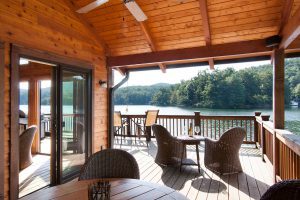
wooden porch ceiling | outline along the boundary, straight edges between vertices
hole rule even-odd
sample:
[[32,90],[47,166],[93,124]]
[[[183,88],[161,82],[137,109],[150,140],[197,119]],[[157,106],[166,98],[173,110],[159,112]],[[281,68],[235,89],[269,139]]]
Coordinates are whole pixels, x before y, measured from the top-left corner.
[[[263,40],[268,37],[279,34],[283,36],[283,42],[280,46],[291,50],[288,51],[300,51],[299,25],[300,7],[300,0],[254,0],[250,1],[238,0],[153,0],[136,0],[136,1],[149,19],[142,23],[138,22],[131,14],[123,4],[121,0],[109,0],[109,2],[102,5],[86,14],[80,14],[85,22],[90,25],[93,31],[103,42],[107,46],[109,65],[114,68],[120,67],[125,68],[136,68],[154,66],[159,66],[164,72],[168,59],[166,64],[163,59],[156,61],[158,59],[143,63],[127,62],[123,63],[121,60],[134,58],[135,61],[141,58],[145,55],[159,55],[172,52],[173,54],[190,49],[196,48],[210,50],[226,44],[248,44],[247,42],[255,42]],[[213,69],[214,59],[227,59],[233,56],[237,57],[254,56],[253,52],[244,54],[235,54],[235,49],[227,49],[227,55],[220,57],[216,57],[210,52],[205,54],[208,56],[197,58],[208,62]],[[68,0],[75,10],[82,7],[92,2],[94,0]],[[261,43],[255,55],[270,55],[271,49],[265,48],[265,44]]]

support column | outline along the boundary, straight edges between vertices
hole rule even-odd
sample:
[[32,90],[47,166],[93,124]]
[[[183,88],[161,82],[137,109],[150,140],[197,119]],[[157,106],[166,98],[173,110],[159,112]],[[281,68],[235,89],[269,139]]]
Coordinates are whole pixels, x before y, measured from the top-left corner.
[[257,149],[258,137],[258,122],[256,121],[256,117],[259,117],[261,114],[261,112],[257,112],[259,111],[255,112],[254,125],[254,136],[255,146]]
[[28,103],[29,101],[28,110],[28,126],[35,125],[37,126],[37,131],[34,138],[32,146],[32,153],[35,154],[39,152],[39,137],[40,117],[40,100],[39,81],[37,80],[30,80],[29,83],[29,90]]
[[[284,129],[284,75],[284,49],[275,49],[274,51],[273,72],[273,107],[274,129]],[[273,138],[273,168],[274,182],[276,182],[276,175],[278,174],[279,170],[279,143],[277,139],[276,138],[276,131],[274,131]]]
[[282,49],[275,49],[274,52],[273,73],[273,108],[274,128],[277,129],[284,129],[284,50]]

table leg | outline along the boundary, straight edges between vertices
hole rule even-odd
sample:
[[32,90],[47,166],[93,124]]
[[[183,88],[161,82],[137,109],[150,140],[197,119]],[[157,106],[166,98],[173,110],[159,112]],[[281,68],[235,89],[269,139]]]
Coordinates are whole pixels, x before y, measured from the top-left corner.
[[181,144],[183,145],[183,149],[181,153],[181,157],[180,168],[180,173],[181,171],[183,160],[184,154],[186,147],[186,145],[185,144]]
[[198,170],[200,174],[200,168],[199,155],[199,150],[198,146],[200,145],[196,144],[196,148],[197,160]]

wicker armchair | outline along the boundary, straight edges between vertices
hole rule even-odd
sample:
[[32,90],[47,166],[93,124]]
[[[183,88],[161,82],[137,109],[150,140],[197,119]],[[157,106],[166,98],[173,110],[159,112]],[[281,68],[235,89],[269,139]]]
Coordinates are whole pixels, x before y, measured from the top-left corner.
[[140,177],[138,164],[133,156],[127,152],[123,150],[117,149],[107,149],[97,152],[89,157],[89,158],[85,164],[82,168],[79,176],[79,180],[86,180],[100,178],[126,178],[139,179]]
[[30,165],[32,164],[32,158],[31,149],[34,137],[37,130],[37,126],[33,125],[34,126],[31,126],[22,133],[19,137],[19,149],[20,147],[19,156],[19,169],[21,170],[26,168]]
[[279,182],[271,186],[263,195],[260,200],[287,200],[285,199],[292,200],[299,200],[300,198],[300,180],[298,179],[296,180],[287,180]]
[[242,169],[239,158],[239,150],[243,141],[243,140],[246,135],[245,129],[239,127],[235,127],[227,131],[222,135],[218,141],[214,141],[205,137],[205,148],[204,163],[207,168],[213,171],[221,174],[236,173],[241,172]]
[[[157,164],[166,165],[172,165],[178,163],[178,159],[181,158],[182,151],[186,151],[185,150],[182,144],[178,142],[176,138],[171,135],[166,128],[160,125],[156,124],[154,124],[153,126],[152,124],[152,129],[157,141],[157,145],[158,147],[156,156],[155,161]],[[186,152],[184,152],[184,157],[186,156]]]

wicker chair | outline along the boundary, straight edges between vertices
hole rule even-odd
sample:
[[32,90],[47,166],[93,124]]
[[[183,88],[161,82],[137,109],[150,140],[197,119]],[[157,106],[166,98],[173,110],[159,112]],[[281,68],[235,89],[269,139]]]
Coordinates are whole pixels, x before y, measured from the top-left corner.
[[126,178],[139,179],[140,177],[138,164],[133,156],[127,152],[123,150],[117,149],[105,149],[94,154],[90,156],[90,157],[82,168],[79,176],[79,180],[86,180],[100,178]]
[[245,129],[239,127],[235,127],[227,131],[222,135],[218,141],[214,141],[205,137],[205,150],[204,163],[207,168],[213,171],[221,174],[236,173],[243,171],[239,159],[239,150],[243,141],[243,140],[246,135]]
[[[170,134],[166,128],[160,125],[156,124],[154,124],[153,126],[152,124],[152,129],[156,138],[158,147],[156,156],[155,161],[157,164],[164,165],[171,165],[176,164],[178,163],[178,159],[181,158],[182,151],[185,151],[183,145],[177,141],[177,139]],[[184,158],[186,154],[186,153],[187,152],[184,152]]]
[[298,179],[296,180],[287,180],[279,182],[273,185],[265,192],[261,198],[261,200],[287,200],[285,199],[292,200],[299,200],[300,198],[300,180]]
[[19,149],[20,147],[19,156],[19,169],[21,170],[26,168],[30,165],[32,164],[32,158],[31,149],[34,137],[37,130],[37,126],[33,125],[34,126],[31,126],[22,133],[19,137]]

